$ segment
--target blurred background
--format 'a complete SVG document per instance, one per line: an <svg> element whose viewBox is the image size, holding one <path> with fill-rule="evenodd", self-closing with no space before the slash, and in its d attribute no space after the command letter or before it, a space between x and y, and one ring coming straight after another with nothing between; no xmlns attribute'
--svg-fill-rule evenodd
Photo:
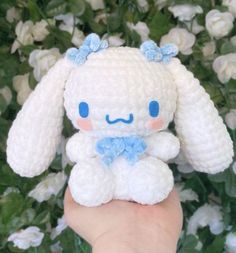
<svg viewBox="0 0 236 253"><path fill-rule="evenodd" d="M58 253L91 253L91 247L82 239L68 228L63 217L63 197L71 167L71 164L65 153L65 143L75 130L65 116L63 134L56 156L49 169L40 176L30 179L22 178L13 173L6 162L6 138L12 122L26 99L50 67L71 47L79 47L87 34L94 32L109 41L110 46L125 46L138 47L144 40L151 39L160 44L170 42L175 43L180 49L179 57L186 66L200 81L202 86L206 89L227 126L235 147L236 141L236 0L107 0L1 0L0 5L0 253L14 252L43 253L47 252ZM175 176L176 186L179 192L184 213L184 226L178 246L178 253L236 253L236 165L235 161L225 172L212 176L195 172L181 154L170 164Z"/></svg>

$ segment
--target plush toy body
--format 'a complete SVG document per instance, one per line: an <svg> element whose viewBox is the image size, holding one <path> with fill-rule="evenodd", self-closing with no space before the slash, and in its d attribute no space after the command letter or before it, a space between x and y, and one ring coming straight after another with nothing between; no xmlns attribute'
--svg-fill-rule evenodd
<svg viewBox="0 0 236 253"><path fill-rule="evenodd" d="M154 42L148 41L141 46L141 50L127 47L107 48L106 42L100 41L97 36L92 34L85 41L79 50L70 48L65 58L59 61L40 82L19 113L9 133L7 152L9 165L20 175L30 177L38 175L48 168L55 154L60 139L64 106L68 117L80 132L71 137L66 148L69 158L75 163L69 180L69 184L72 195L78 203L88 206L96 206L107 202L114 198L118 199L133 200L142 204L155 204L165 199L173 187L173 178L172 173L167 164L168 160L175 157L181 147L187 159L191 163L195 170L210 173L216 173L224 170L232 161L233 152L232 143L224 124L208 95L193 76L176 58L171 58L177 53L175 47L171 45L159 49ZM178 138L165 130L174 118Z"/></svg>

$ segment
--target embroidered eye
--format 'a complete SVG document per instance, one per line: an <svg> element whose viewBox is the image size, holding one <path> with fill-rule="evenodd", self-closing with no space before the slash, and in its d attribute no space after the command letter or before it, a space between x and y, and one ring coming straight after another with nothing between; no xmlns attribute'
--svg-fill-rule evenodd
<svg viewBox="0 0 236 253"><path fill-rule="evenodd" d="M157 117L159 113L159 103L156 101L154 100L150 102L149 105L149 113L151 117Z"/></svg>
<svg viewBox="0 0 236 253"><path fill-rule="evenodd" d="M89 113L89 107L87 103L85 102L80 102L79 105L79 113L82 118L84 118L88 117Z"/></svg>

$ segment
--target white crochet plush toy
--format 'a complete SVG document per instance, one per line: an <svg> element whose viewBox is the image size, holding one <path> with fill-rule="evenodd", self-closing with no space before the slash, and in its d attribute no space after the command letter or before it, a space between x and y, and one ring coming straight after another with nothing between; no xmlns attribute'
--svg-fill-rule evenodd
<svg viewBox="0 0 236 253"><path fill-rule="evenodd" d="M69 179L69 187L75 201L80 204L91 207L100 205L114 199L130 200L143 204L155 204L165 199L173 188L173 175L167 164L168 160L172 159L178 154L180 147L188 161L196 171L211 173L221 172L231 164L233 153L233 145L225 126L208 95L193 76L180 62L175 56L178 50L172 43L159 48L154 41L147 41L142 44L140 49L127 47L109 48L107 42L102 40L95 34L90 34L79 49L73 48L69 49L64 58L58 61L43 78L23 106L16 118L10 130L7 145L7 160L13 170L21 176L32 177L40 174L48 168L55 155L57 147L60 141L63 124L64 106L68 117L72 121L74 128L81 130L72 136L67 143L66 150L71 161L75 163ZM174 119L178 138L166 130L169 124Z"/></svg>

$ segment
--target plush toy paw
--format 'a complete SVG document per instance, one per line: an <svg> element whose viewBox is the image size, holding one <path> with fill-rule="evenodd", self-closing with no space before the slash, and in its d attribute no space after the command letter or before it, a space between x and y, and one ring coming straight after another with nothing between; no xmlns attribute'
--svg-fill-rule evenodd
<svg viewBox="0 0 236 253"><path fill-rule="evenodd" d="M69 183L70 190L73 197L76 202L82 205L90 207L97 206L108 202L112 199L114 190L114 182L112 173L109 169L102 166L100 160L95 158L93 158L86 161L81 161L77 164L73 168L70 176Z"/></svg>
<svg viewBox="0 0 236 253"><path fill-rule="evenodd" d="M151 157L147 157L137 162L134 166L129 176L129 194L132 200L142 204L154 204L159 202L166 198L172 189L174 184L172 172L169 168L167 164L158 159Z"/></svg>

